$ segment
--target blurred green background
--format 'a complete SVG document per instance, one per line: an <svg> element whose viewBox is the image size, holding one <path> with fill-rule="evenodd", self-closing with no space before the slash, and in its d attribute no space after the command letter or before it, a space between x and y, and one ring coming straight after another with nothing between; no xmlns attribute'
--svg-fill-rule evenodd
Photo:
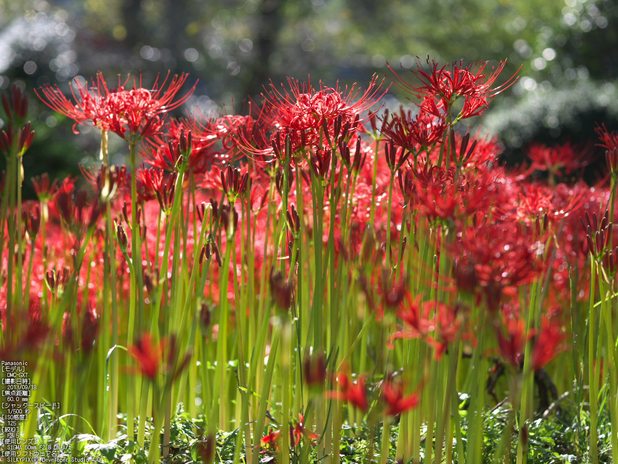
<svg viewBox="0 0 618 464"><path fill-rule="evenodd" d="M14 83L31 91L46 83L56 84L68 93L71 79L89 79L102 70L111 88L119 75L142 73L145 87L150 85L158 74L190 72L190 82L200 79L193 97L180 114L198 107L202 113L241 112L248 95L256 99L270 79L278 85L289 76L318 85L320 80L329 86L358 84L365 87L374 72L387 75L386 62L397 68L414 66L418 55L423 63L427 56L442 63L463 59L468 63L490 60L489 68L505 58L509 62L499 81L505 81L521 67L518 83L496 98L486 116L470 121L500 136L508 159L516 159L528 143L534 140L549 144L569 139L576 143L595 142L594 122L603 122L611 129L618 128L618 8L614 1L572 0L415 0L87 0L0 0L0 90ZM93 164L98 148L98 131L79 125L80 136L72 135L73 123L50 111L32 94L30 112L36 131L35 143L24 159L26 196L31 195L29 178L46 171L55 177L78 173L78 163ZM384 104L395 109L400 102L411 104L397 87L392 87ZM112 145L113 162L123 163L124 147L117 139Z"/></svg>

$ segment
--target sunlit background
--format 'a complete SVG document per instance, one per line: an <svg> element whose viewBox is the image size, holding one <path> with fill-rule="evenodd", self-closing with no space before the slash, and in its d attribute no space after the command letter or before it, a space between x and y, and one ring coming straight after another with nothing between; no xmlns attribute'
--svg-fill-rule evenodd
<svg viewBox="0 0 618 464"><path fill-rule="evenodd" d="M490 60L489 67L507 58L508 64L499 80L504 82L521 67L517 84L496 98L486 116L472 122L500 136L507 157L515 157L533 140L548 144L556 142L594 143L594 122L603 122L612 130L618 119L618 9L613 1L559 0L380 0L125 0L0 0L0 90L14 83L31 91L46 83L57 84L68 93L71 79L89 79L101 70L112 88L119 75L142 73L145 87L151 85L158 74L189 72L191 81L200 80L184 112L198 108L204 115L243 111L248 96L259 102L264 85L283 83L288 76L317 85L367 85L373 73L385 75L390 83L387 62L397 69L414 66L430 57L442 63L462 59L469 63ZM50 111L31 94L31 115L36 131L35 143L24 159L26 179L46 171L57 177L78 172L77 163L93 163L98 146L98 131L79 126L80 136L72 135L72 122ZM392 86L385 104L394 107L411 103L400 89ZM123 162L124 148L120 142L112 146L115 162Z"/></svg>

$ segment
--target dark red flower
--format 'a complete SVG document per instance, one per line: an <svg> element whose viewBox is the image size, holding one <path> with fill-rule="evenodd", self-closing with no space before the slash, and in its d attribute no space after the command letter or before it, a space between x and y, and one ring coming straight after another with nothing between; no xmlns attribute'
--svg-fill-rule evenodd
<svg viewBox="0 0 618 464"><path fill-rule="evenodd" d="M140 202L156 198L162 211L166 214L170 213L173 203L175 193L177 172L166 173L162 170L157 168L147 168L141 167L136 174L136 180L138 195Z"/></svg>
<svg viewBox="0 0 618 464"><path fill-rule="evenodd" d="M9 123L16 122L18 126L24 121L27 115L28 101L28 94L15 84L12 84L10 88L10 99L7 93L3 93L1 98L2 102L2 105Z"/></svg>
<svg viewBox="0 0 618 464"><path fill-rule="evenodd" d="M291 274L287 281L285 279L281 272L277 271L276 272L273 266L270 273L270 288L272 297L278 309L285 311L289 310L293 302L295 283L292 278Z"/></svg>
<svg viewBox="0 0 618 464"><path fill-rule="evenodd" d="M326 378L327 369L326 358L323 352L316 355L306 355L303 364L304 381L309 387L315 386L322 386Z"/></svg>

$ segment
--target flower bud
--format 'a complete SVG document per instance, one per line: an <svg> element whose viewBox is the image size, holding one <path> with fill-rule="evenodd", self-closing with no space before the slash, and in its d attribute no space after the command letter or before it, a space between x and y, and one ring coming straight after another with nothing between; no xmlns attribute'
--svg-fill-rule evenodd
<svg viewBox="0 0 618 464"><path fill-rule="evenodd" d="M124 228L120 223L115 223L116 227L116 234L119 245L124 254L125 253L127 252L128 244L128 240L125 229Z"/></svg>

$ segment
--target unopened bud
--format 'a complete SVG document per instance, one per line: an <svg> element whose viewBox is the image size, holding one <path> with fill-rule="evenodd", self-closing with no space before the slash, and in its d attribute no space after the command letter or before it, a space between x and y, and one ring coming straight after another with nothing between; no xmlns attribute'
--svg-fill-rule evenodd
<svg viewBox="0 0 618 464"><path fill-rule="evenodd" d="M56 271L52 269L52 270L47 271L46 276L46 282L48 287L51 291L55 290L57 283L56 275Z"/></svg>
<svg viewBox="0 0 618 464"><path fill-rule="evenodd" d="M116 223L116 234L119 245L122 251L126 253L128 245L128 240L125 229L124 228L121 223Z"/></svg>

